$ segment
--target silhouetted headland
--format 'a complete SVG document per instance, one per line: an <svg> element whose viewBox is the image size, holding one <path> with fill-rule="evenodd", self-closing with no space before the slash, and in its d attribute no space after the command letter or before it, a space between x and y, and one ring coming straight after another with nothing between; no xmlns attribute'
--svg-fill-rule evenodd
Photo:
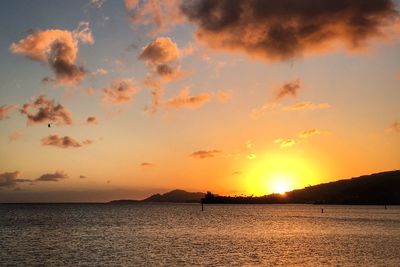
<svg viewBox="0 0 400 267"><path fill-rule="evenodd" d="M284 194L273 194L255 197L253 196L223 196L214 194L210 192L205 193L197 192L189 192L182 190L175 190L162 194L156 194L142 200L117 200L109 202L112 204L131 204L147 202L195 203L214 204L336 204L359 205L400 205L400 170L396 170L368 175L321 184L291 191Z"/></svg>
<svg viewBox="0 0 400 267"><path fill-rule="evenodd" d="M177 189L163 194L155 194L149 197L142 200L115 200L108 203L113 204L133 204L147 202L157 202L184 203L200 203L201 199L205 197L205 193L199 192L188 192L183 190Z"/></svg>
<svg viewBox="0 0 400 267"><path fill-rule="evenodd" d="M326 183L291 191L284 194L273 194L259 197L247 196L217 196L208 191L202 202L210 204L214 203L223 204L290 204L335 204L358 205L400 205L400 171L396 170L357 177L355 178Z"/></svg>

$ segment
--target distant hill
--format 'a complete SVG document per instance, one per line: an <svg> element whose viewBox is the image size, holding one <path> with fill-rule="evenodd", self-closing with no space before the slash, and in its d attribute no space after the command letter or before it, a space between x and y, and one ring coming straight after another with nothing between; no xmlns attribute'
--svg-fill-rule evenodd
<svg viewBox="0 0 400 267"><path fill-rule="evenodd" d="M377 205L400 205L400 171L396 170L357 177L355 178L343 180L311 186L301 189L288 192L284 195L276 194L268 195L260 197L234 197L218 196L208 192L202 202L205 203L249 204L300 203L329 204L354 204Z"/></svg>
<svg viewBox="0 0 400 267"><path fill-rule="evenodd" d="M165 202L186 203L195 203L196 201L198 204L203 197L204 199L205 193L197 192L189 192L182 190L177 189L163 194L155 194L141 201L146 202Z"/></svg>

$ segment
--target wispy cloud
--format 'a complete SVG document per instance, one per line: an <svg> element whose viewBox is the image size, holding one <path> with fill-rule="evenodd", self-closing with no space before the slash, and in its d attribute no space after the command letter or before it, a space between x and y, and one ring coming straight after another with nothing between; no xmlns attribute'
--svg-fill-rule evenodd
<svg viewBox="0 0 400 267"><path fill-rule="evenodd" d="M198 95L190 95L189 87L185 87L187 88L182 89L178 95L174 97L171 98L165 102L165 107L170 108L183 108L187 107L192 108L196 108L200 107L205 103L210 100L211 96L209 93L202 93Z"/></svg>
<svg viewBox="0 0 400 267"><path fill-rule="evenodd" d="M150 0L145 1L133 0L125 0L125 7L129 14L131 21L134 25L151 25L152 28L149 35L155 35L164 32L168 31L169 29L183 20L182 12L181 14L180 9L180 4L181 0L170 0L166 1Z"/></svg>
<svg viewBox="0 0 400 267"><path fill-rule="evenodd" d="M220 151L215 149L213 150L199 150L194 152L189 156L191 157L199 159L211 158L216 156L218 154L222 152Z"/></svg>
<svg viewBox="0 0 400 267"><path fill-rule="evenodd" d="M135 83L130 79L117 79L113 81L112 81L110 85L102 90L102 98L103 102L116 105L130 103L133 99L134 94L138 92L140 90L139 89Z"/></svg>
<svg viewBox="0 0 400 267"><path fill-rule="evenodd" d="M154 164L149 162L143 162L139 164L141 165L139 166L147 168L152 167L154 167Z"/></svg>
<svg viewBox="0 0 400 267"><path fill-rule="evenodd" d="M395 132L400 133L400 121L395 121L387 128L386 129L387 132Z"/></svg>
<svg viewBox="0 0 400 267"><path fill-rule="evenodd" d="M41 139L42 145L47 146L53 146L61 148L76 148L91 144L93 143L93 141L89 139L84 140L80 142L71 137L67 136L60 136L56 134L52 135L50 135Z"/></svg>
<svg viewBox="0 0 400 267"><path fill-rule="evenodd" d="M2 120L8 118L9 114L15 109L15 106L13 105L3 105L1 106L0 107L0 120Z"/></svg>
<svg viewBox="0 0 400 267"><path fill-rule="evenodd" d="M103 76L108 74L108 71L107 70L102 68L99 68L94 71L90 73L92 74L90 75L95 76Z"/></svg>
<svg viewBox="0 0 400 267"><path fill-rule="evenodd" d="M315 129L312 129L306 130L300 133L299 136L301 138L309 138L315 135L318 135L322 133L320 130L313 128Z"/></svg>
<svg viewBox="0 0 400 267"><path fill-rule="evenodd" d="M287 96L291 96L293 97L297 95L298 89L299 91L301 87L301 83L299 79L296 80L287 82L282 85L278 90L276 94L276 99L279 100Z"/></svg>
<svg viewBox="0 0 400 267"><path fill-rule="evenodd" d="M98 9L102 7L106 1L107 0L90 0L90 4L94 7Z"/></svg>
<svg viewBox="0 0 400 267"><path fill-rule="evenodd" d="M35 180L35 181L52 182L56 182L60 180L68 178L68 176L65 172L61 171L57 171L53 173L47 173L42 175Z"/></svg>
<svg viewBox="0 0 400 267"><path fill-rule="evenodd" d="M9 142L13 142L19 140L23 135L23 134L22 130L19 129L14 131L10 134L9 138Z"/></svg>
<svg viewBox="0 0 400 267"><path fill-rule="evenodd" d="M250 114L250 118L256 119L264 114L269 111L295 111L310 110L308 111L319 110L327 109L332 108L330 104L325 102L323 103L316 103L310 102L306 101L308 102L302 102L296 103L292 105L284 105L280 103L267 103L262 106L263 107L253 109Z"/></svg>
<svg viewBox="0 0 400 267"><path fill-rule="evenodd" d="M274 143L279 144L281 148L285 148L290 147L295 145L296 141L292 139L276 139L274 142Z"/></svg>

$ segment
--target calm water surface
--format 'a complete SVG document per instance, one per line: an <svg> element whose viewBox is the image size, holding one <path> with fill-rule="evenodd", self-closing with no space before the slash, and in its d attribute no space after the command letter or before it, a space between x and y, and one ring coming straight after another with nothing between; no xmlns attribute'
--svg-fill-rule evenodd
<svg viewBox="0 0 400 267"><path fill-rule="evenodd" d="M400 207L388 207L387 211L380 206L324 206L324 214L321 213L321 206L311 205L206 205L203 213L199 204L144 204L120 206L97 204L60 204L58 205L0 205L0 266L155 266L159 265L178 266L206 265L215 266L268 266L272 265L321 266L400 266Z"/></svg>

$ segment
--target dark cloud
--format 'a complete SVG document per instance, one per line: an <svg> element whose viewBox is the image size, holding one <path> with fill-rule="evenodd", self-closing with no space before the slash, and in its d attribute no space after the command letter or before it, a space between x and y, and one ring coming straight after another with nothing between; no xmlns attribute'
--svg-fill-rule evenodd
<svg viewBox="0 0 400 267"><path fill-rule="evenodd" d="M20 176L21 172L17 171L13 172L8 172L0 173L0 188L3 187L14 187L18 184L16 183L28 182L32 182L31 180L27 179L23 179L17 178Z"/></svg>
<svg viewBox="0 0 400 267"><path fill-rule="evenodd" d="M42 95L28 103L24 104L20 110L21 113L27 116L28 124L40 123L44 123L46 124L50 122L60 125L72 125L72 116L69 110L60 104L55 104L54 100L50 100L44 95ZM36 111L37 112L32 112L32 109Z"/></svg>
<svg viewBox="0 0 400 267"><path fill-rule="evenodd" d="M301 87L301 85L300 80L295 80L286 83L281 87L279 89L276 95L276 99L278 100L283 98L287 96L296 96L298 91Z"/></svg>
<svg viewBox="0 0 400 267"><path fill-rule="evenodd" d="M143 167L152 167L155 165L152 163L147 162L144 162L140 163L140 166Z"/></svg>
<svg viewBox="0 0 400 267"><path fill-rule="evenodd" d="M86 119L87 124L97 124L98 122L97 118L92 116L91 116L87 118L87 121Z"/></svg>
<svg viewBox="0 0 400 267"><path fill-rule="evenodd" d="M208 158L215 157L217 153L218 154L222 152L218 150L213 149L215 150L201 150L193 152L193 153L189 155L194 158L203 159Z"/></svg>
<svg viewBox="0 0 400 267"><path fill-rule="evenodd" d="M21 54L33 60L43 62L47 62L53 70L55 74L55 78L51 78L47 77L42 80L45 82L54 81L60 84L75 84L81 81L86 74L86 70L81 66L76 65L75 63L78 51L78 43L80 42L93 44L93 37L88 22L81 22L76 30L71 31L55 29L35 31L17 43L12 43L10 47L10 51L15 54Z"/></svg>
<svg viewBox="0 0 400 267"><path fill-rule="evenodd" d="M6 119L10 113L11 112L14 110L15 106L11 105L3 105L1 106L0 107L0 120Z"/></svg>
<svg viewBox="0 0 400 267"><path fill-rule="evenodd" d="M63 137L56 134L52 135L50 135L41 139L42 143L42 145L47 146L53 146L63 148L69 148L74 147L72 148L82 147L83 145L87 145L93 143L93 141L88 139L81 142L78 141L68 136L63 136Z"/></svg>
<svg viewBox="0 0 400 267"><path fill-rule="evenodd" d="M80 179L84 179L88 177L87 176L81 175L79 177Z"/></svg>
<svg viewBox="0 0 400 267"><path fill-rule="evenodd" d="M52 181L56 182L60 180L61 179L65 179L69 176L62 171L57 171L54 173L49 173L41 175L40 177L35 180L38 181Z"/></svg>
<svg viewBox="0 0 400 267"><path fill-rule="evenodd" d="M393 0L337 0L333 1L321 0L284 0L276 1L254 0L243 1L237 0L194 0L190 1L182 1L181 9L187 18L197 26L196 37L211 48L245 52L251 56L274 60L286 60L312 52L325 51L333 48L338 45L343 45L349 49L356 49L364 46L369 39L377 37L383 37L387 28L393 26L398 15Z"/></svg>
<svg viewBox="0 0 400 267"><path fill-rule="evenodd" d="M103 102L116 105L132 102L134 94L139 91L139 89L134 82L130 79L117 79L113 81L112 81L110 85L102 90L102 96Z"/></svg>
<svg viewBox="0 0 400 267"><path fill-rule="evenodd" d="M170 99L165 102L165 107L170 108L177 108L175 109L187 107L193 108L197 108L201 106L206 102L210 100L211 96L209 93L203 93L198 95L192 96L191 97L190 92L188 88L183 88L178 95Z"/></svg>

